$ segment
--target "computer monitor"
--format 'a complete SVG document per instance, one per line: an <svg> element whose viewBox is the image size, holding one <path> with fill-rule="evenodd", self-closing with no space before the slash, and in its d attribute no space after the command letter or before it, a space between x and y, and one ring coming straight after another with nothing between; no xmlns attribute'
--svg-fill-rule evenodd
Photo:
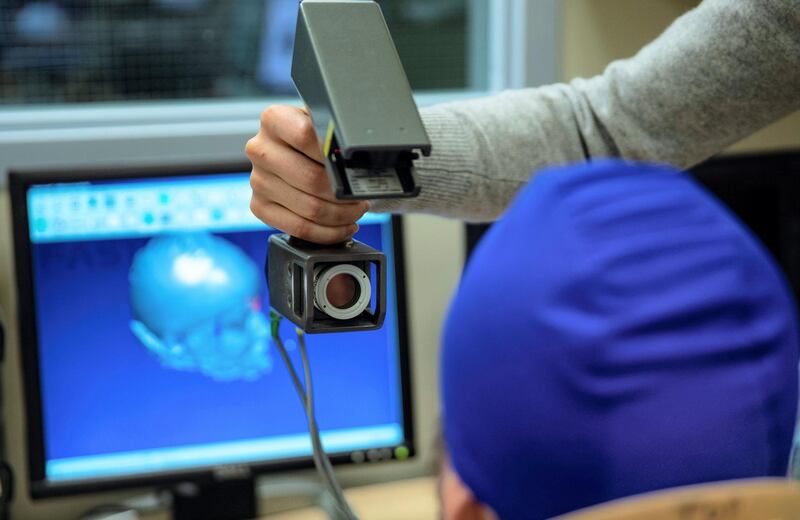
<svg viewBox="0 0 800 520"><path fill-rule="evenodd" d="M30 488L33 498L127 487L220 479L312 466L305 414L286 369L269 339L268 294L264 271L270 229L250 214L249 165L86 171L14 172L10 174L26 405ZM411 411L401 232L399 217L367 213L355 238L387 254L387 315L382 330L306 337L315 385L317 415L325 447L334 463L363 463L408 458L414 451ZM294 327L285 319L280 331L298 364Z"/></svg>

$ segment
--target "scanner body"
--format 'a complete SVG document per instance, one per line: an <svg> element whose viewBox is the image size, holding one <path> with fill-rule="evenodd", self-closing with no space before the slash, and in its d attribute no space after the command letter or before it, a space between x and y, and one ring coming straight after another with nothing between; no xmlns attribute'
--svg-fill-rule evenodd
<svg viewBox="0 0 800 520"><path fill-rule="evenodd" d="M376 2L357 0L304 0L299 7L292 68L292 77L298 92L310 112L318 138L323 147L326 170L337 198L347 200L416 197L420 190L415 178L413 162L421 154L430 155L431 145L412 95L410 86L381 10Z"/></svg>
<svg viewBox="0 0 800 520"><path fill-rule="evenodd" d="M398 54L378 4L370 0L303 0L299 6L292 67L293 81L312 118L325 160L325 168L336 198L344 200L364 200L415 197L421 192L415 177L414 160L431 153L431 144L422 122ZM386 307L386 261L383 253L355 240L332 246L319 246L285 235L273 235L269 241L267 273L271 307L308 333L323 333L376 330L383 325ZM328 283L346 276L356 289L351 304L340 307L328 299Z"/></svg>

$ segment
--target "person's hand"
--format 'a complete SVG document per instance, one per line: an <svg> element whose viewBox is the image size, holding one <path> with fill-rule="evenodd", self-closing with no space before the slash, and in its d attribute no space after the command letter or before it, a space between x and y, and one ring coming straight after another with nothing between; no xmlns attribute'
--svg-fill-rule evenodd
<svg viewBox="0 0 800 520"><path fill-rule="evenodd" d="M261 115L261 126L258 134L247 142L245 150L253 166L250 181L253 192L250 207L254 215L268 225L294 236L314 243L331 244L348 240L358 229L356 223L370 207L366 201L348 202L339 201L335 198L324 168L321 148L316 136L311 118L304 110L291 106L274 105L267 108Z"/></svg>

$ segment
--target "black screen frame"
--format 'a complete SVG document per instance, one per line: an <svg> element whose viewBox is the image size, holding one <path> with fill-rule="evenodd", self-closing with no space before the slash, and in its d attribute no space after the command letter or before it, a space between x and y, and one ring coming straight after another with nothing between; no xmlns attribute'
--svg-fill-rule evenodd
<svg viewBox="0 0 800 520"><path fill-rule="evenodd" d="M251 163L230 163L128 167L88 168L33 170L13 170L9 173L16 282L16 296L23 382L29 492L31 498L38 499L144 487L166 488L178 483L193 482L201 484L313 468L311 456L152 473L64 482L53 482L46 479L46 462L36 312L27 198L28 190L34 185L97 181L247 173L252 169ZM405 253L402 220L400 216L391 216L397 319L397 331L400 391L402 403L404 443L386 448L406 447L409 453L403 460L413 460L416 455L412 393L411 364L405 276ZM334 465L355 464L352 452L331 454L329 458ZM386 457L373 461L363 456L363 463L386 462ZM392 459L397 460L392 449Z"/></svg>

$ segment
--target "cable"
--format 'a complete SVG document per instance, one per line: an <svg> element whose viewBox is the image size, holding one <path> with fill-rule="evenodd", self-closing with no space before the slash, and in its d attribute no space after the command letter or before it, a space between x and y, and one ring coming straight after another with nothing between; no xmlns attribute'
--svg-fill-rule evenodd
<svg viewBox="0 0 800 520"><path fill-rule="evenodd" d="M279 334L279 328L282 316L271 310L271 326L272 338L288 370L294 386L304 407L308 424L312 447L312 456L318 474L325 488L334 500L339 511L346 520L359 520L350 507L322 445L314 410L313 386L304 333L300 328L296 329L305 383L305 390Z"/></svg>
<svg viewBox="0 0 800 520"><path fill-rule="evenodd" d="M339 504L344 504L349 509L342 489L338 482L331 464L323 449L314 410L313 386L311 383L310 364L308 361L307 351L303 333L298 329L297 331L301 357L306 385L306 412L309 419L309 428L313 445L313 450L317 456L319 467L326 473L326 478L333 493ZM346 515L353 512L347 513L347 510L343 509Z"/></svg>
<svg viewBox="0 0 800 520"><path fill-rule="evenodd" d="M357 518L350 508L333 470L329 460L325 454L322 446L314 412L313 401L313 387L310 376L310 366L308 361L303 332L298 330L298 341L300 345L301 355L303 362L304 374L308 391L304 390L281 339L274 334L273 338L289 371L295 387L305 408L311 436L313 459L319 475L326 489L334 500L342 516L349 520L356 520Z"/></svg>
<svg viewBox="0 0 800 520"><path fill-rule="evenodd" d="M273 339L286 366L292 379L295 388L302 402L305 413L307 410L307 398L306 393L290 359L282 340L278 337L273 336ZM327 491L329 491L334 498L336 498L335 492L331 486L327 479L327 473L320 475L323 483ZM314 448L312 455L314 459L315 466L320 466L317 456L316 447L313 442L313 432L312 435L312 448Z"/></svg>
<svg viewBox="0 0 800 520"><path fill-rule="evenodd" d="M293 366L281 338L273 338L284 361L288 369L296 390L301 399L308 420L307 405L308 401L306 393ZM309 420L309 429L311 434L312 444L312 454L314 461L316 467L324 469L325 473L320 475L325 488L338 503L339 498L335 487L331 484L329 476L324 464L319 458L317 445L314 441L314 433L316 430L316 422Z"/></svg>

